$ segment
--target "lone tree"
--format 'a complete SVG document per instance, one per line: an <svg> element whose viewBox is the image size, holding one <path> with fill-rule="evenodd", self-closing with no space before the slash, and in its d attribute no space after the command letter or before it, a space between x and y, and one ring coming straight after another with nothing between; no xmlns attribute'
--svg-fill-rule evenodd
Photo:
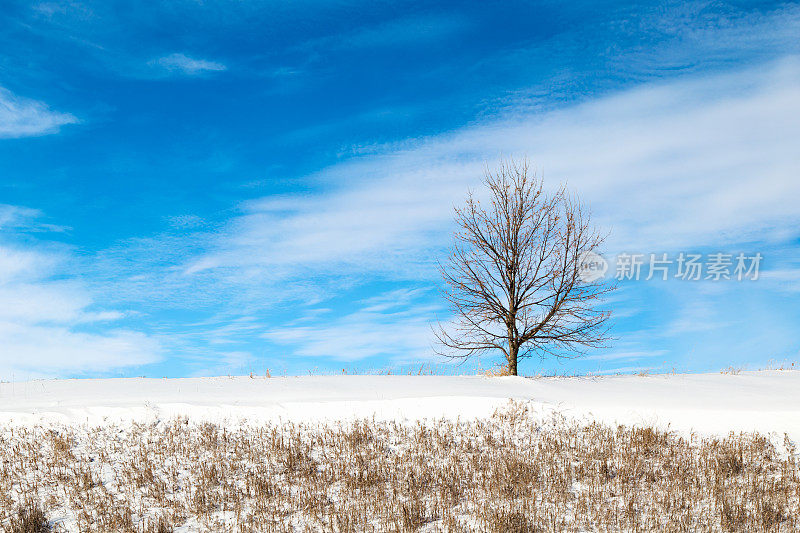
<svg viewBox="0 0 800 533"><path fill-rule="evenodd" d="M435 329L436 337L445 350L439 352L451 357L465 358L498 349L505 355L508 374L517 375L518 361L531 355L565 357L580 355L588 348L603 346L608 339L606 323L610 313L595 308L603 296L614 288L585 268L604 239L590 225L590 217L578 199L566 192L563 185L551 195L544 191L542 180L528 171L528 162L503 162L496 174L487 170L484 179L491 201L486 207L470 192L464 207L455 209L455 219L459 228L455 236L455 243L447 261L440 268L445 281L445 296L456 318L454 323L446 328L440 324Z"/></svg>

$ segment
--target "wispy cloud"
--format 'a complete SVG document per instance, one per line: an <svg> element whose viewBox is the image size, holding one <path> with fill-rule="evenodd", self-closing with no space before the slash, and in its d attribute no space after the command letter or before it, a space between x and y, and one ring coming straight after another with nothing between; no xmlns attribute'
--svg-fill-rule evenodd
<svg viewBox="0 0 800 533"><path fill-rule="evenodd" d="M764 240L780 243L798 233L800 184L795 175L800 162L796 146L800 144L800 124L792 118L800 114L800 61L791 58L768 66L726 74L641 87L582 104L545 113L518 114L343 163L310 178L319 182L345 184L324 194L310 196L268 197L243 204L243 212L212 240L212 249L187 264L187 274L218 270L265 269L275 276L302 274L304 268L334 272L364 271L417 278L432 273L430 253L447 243L453 204L459 202L468 188L479 182L485 160L491 165L503 154L526 155L541 169L550 186L565 181L592 205L598 224L613 230L610 249L657 251Z"/></svg>
<svg viewBox="0 0 800 533"><path fill-rule="evenodd" d="M36 217L40 214L39 211L32 209L19 206L15 206L4 204L0 204L0 229L7 229L10 227L16 227L25 222Z"/></svg>
<svg viewBox="0 0 800 533"><path fill-rule="evenodd" d="M299 196L271 196L243 203L239 214L217 232L204 235L204 251L186 262L182 278L269 291L272 299L300 297L299 286L315 297L325 299L320 287L330 285L342 291L365 280L388 279L436 284L435 260L450 240L452 208L480 178L486 161L491 165L503 154L527 155L540 169L551 186L565 180L591 204L597 223L612 231L607 251L667 251L716 247L782 246L798 235L800 184L794 177L800 163L795 146L800 145L800 125L792 118L800 113L800 63L795 57L774 63L731 72L646 85L584 103L544 112L526 110L445 134L391 146L326 169L307 178L326 192ZM341 316L318 314L313 323L294 323L271 329L265 338L299 356L354 360L377 354L430 353L429 323L435 311L411 305L386 312L374 312L363 302L360 309ZM703 335L723 336L746 316L733 316L717 302L747 302L745 295L705 294L682 286L667 315L637 318L640 329L649 320L658 342L656 351L650 338L617 354L619 360L655 357L682 341L688 349ZM792 338L782 334L769 344L771 353L782 353ZM733 349L724 342L727 350L713 350L714 358ZM687 354L684 365L699 364ZM646 311L650 300L635 304Z"/></svg>
<svg viewBox="0 0 800 533"><path fill-rule="evenodd" d="M159 359L161 348L157 340L142 333L114 325L113 322L123 317L123 312L98 308L90 290L81 281L65 276L65 264L71 260L65 250L37 244L16 244L0 243L0 348L0 377L4 379L77 374L87 372L98 374L118 369L155 362ZM3 235L5 241L14 235L8 229ZM30 210L18 209L30 216Z"/></svg>
<svg viewBox="0 0 800 533"><path fill-rule="evenodd" d="M718 309L712 305L710 301L695 298L688 303L679 313L677 318L666 324L661 334L668 336L684 336L691 333L706 332L723 328L729 325L727 322L728 317L721 317Z"/></svg>
<svg viewBox="0 0 800 533"><path fill-rule="evenodd" d="M58 133L63 125L78 123L78 119L72 114L53 111L43 102L19 96L0 86L0 138L15 138L37 136Z"/></svg>
<svg viewBox="0 0 800 533"><path fill-rule="evenodd" d="M341 49L373 49L377 47L385 47L398 46L406 47L413 46L425 46L437 41L451 37L464 30L469 26L469 22L463 18L451 14L447 16L441 15L413 16L403 17L368 26L358 28L352 31L314 39L303 43L302 49L314 49L324 54Z"/></svg>
<svg viewBox="0 0 800 533"><path fill-rule="evenodd" d="M158 67L165 71L183 74L191 76L211 72L227 71L227 66L221 63L209 60L192 58L181 53L174 53L169 55L152 60L150 64Z"/></svg>
<svg viewBox="0 0 800 533"><path fill-rule="evenodd" d="M800 7L709 6L707 2L611 8L587 18L567 9L552 22L550 6L524 12L542 12L542 19L505 28L502 21L531 20L515 8L418 11L402 16L379 7L329 6L316 27L294 33L307 17L307 6L252 3L159 6L123 13L107 2L42 4L10 13L19 30L0 37L8 59L6 84L18 91L39 82L38 97L58 107L43 87L65 87L113 111L97 152L151 166L116 129L174 119L174 106L149 106L143 116L136 91L115 91L131 79L196 79L234 70L243 77L268 75L273 79L229 87L252 97L231 100L246 107L273 85L287 91L287 105L341 101L335 113L309 111L297 130L238 138L285 101L268 97L259 113L232 113L230 122L192 113L203 134L179 140L181 147L212 141L220 158L240 161L225 168L231 179L258 180L262 191L302 186L303 194L254 198L235 207L176 198L175 212L160 213L157 199L145 206L168 227L163 234L132 235L145 226L108 226L127 233L109 248L97 250L106 237L79 241L85 262L63 247L17 245L0 248L0 372L36 367L65 374L92 367L98 372L154 360L166 345L177 361L192 360L207 369L245 365L269 340L278 352L332 359L392 358L430 352L428 323L437 309L431 292L390 292L366 301L365 294L399 286L432 286L439 282L434 263L450 240L452 207L502 155L528 156L552 186L566 180L594 209L595 220L612 232L607 251L659 252L743 243L795 250L800 219L797 145L800 141L800 62L790 54L799 53ZM765 343L763 337L775 338L775 317L792 308L776 298L756 310L752 298L703 293L685 285L669 298L660 287L631 287L618 302L639 338L604 358L623 361L667 348L718 345L717 353L737 351L760 315L764 332L754 350L782 349L797 337L790 317L778 342ZM0 88L0 138L53 133L78 119ZM286 152L296 146L339 157L342 162L307 176L291 175L268 159L281 160L264 143ZM8 233L25 233L24 243L55 229L37 210L0 205L0 246ZM796 265L771 263L759 286L796 290ZM453 131L379 144L400 135L435 132L467 122ZM149 334L130 332L134 306ZM486 33L487 13L493 18L497 34ZM342 147L343 139L363 139L363 144ZM147 131L148 147L164 146ZM54 158L63 179L69 165ZM87 239L81 231L58 238ZM406 128L390 127L413 115ZM106 162L87 161L95 172ZM304 160L306 169L323 158Z"/></svg>
<svg viewBox="0 0 800 533"><path fill-rule="evenodd" d="M20 379L87 374L96 376L128 367L138 366L158 361L159 343L143 333L121 329L112 329L101 334L76 331L66 326L25 324L14 322L0 322L0 340L3 344L3 354L0 358L0 374L5 379Z"/></svg>
<svg viewBox="0 0 800 533"><path fill-rule="evenodd" d="M179 229L193 229L201 226L205 223L202 218L196 215L186 214L188 215L180 215L168 217L169 224L173 227Z"/></svg>
<svg viewBox="0 0 800 533"><path fill-rule="evenodd" d="M189 376L197 376L201 377L227 375L241 375L254 371L259 362L249 352L237 351L229 352L216 352L211 356L194 358L192 363L193 369Z"/></svg>
<svg viewBox="0 0 800 533"><path fill-rule="evenodd" d="M0 204L0 231L35 232L62 232L67 231L71 228L48 223L42 221L42 213L38 210L20 206L15 206L4 204Z"/></svg>
<svg viewBox="0 0 800 533"><path fill-rule="evenodd" d="M343 361L355 361L373 357L384 357L396 364L431 359L431 339L430 320L439 307L425 302L424 291L408 289L390 291L362 301L357 311L341 316L331 312L316 313L312 309L313 323L308 325L301 319L295 323L273 329L264 334L264 338L278 345L291 347L292 353L300 357L320 357Z"/></svg>
<svg viewBox="0 0 800 533"><path fill-rule="evenodd" d="M760 276L764 282L776 285L778 289L784 291L792 293L796 293L800 292L800 268L794 267L796 268L782 268L763 272Z"/></svg>

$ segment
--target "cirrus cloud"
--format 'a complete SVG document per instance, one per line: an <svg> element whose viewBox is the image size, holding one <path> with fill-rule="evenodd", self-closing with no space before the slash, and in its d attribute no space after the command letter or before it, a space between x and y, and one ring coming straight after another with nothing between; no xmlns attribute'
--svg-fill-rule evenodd
<svg viewBox="0 0 800 533"><path fill-rule="evenodd" d="M65 274L68 270L65 266L71 259L66 251L41 244L21 244L0 243L0 379L24 379L36 377L72 375L90 373L95 375L156 362L160 359L162 349L159 340L144 333L114 325L125 313L99 308L91 291L80 279ZM3 236L5 241L12 237L7 231Z"/></svg>
<svg viewBox="0 0 800 533"><path fill-rule="evenodd" d="M207 72L214 72L227 70L227 66L218 62L202 59L193 58L181 53L174 53L151 61L151 64L170 72L181 73L187 75L198 75Z"/></svg>
<svg viewBox="0 0 800 533"><path fill-rule="evenodd" d="M58 133L63 125L78 123L78 119L74 115L51 110L48 105L43 102L19 96L0 86L0 138L15 138L37 136Z"/></svg>

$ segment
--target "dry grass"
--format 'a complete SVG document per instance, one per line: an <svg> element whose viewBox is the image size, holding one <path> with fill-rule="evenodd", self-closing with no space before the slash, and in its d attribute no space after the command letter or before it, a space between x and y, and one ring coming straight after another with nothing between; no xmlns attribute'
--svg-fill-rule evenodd
<svg viewBox="0 0 800 533"><path fill-rule="evenodd" d="M439 421L413 424L361 421L339 426L268 425L229 428L178 420L148 425L90 427L0 427L0 523L6 532L43 532L44 509L55 530L141 532L168 532L179 526L200 531L478 531L497 532L626 531L794 531L800 530L800 473L792 451L784 458L764 436L741 435L720 439L688 439L653 429L581 424L562 419L536 420L523 405L514 404L489 419L470 422Z"/></svg>
<svg viewBox="0 0 800 533"><path fill-rule="evenodd" d="M39 506L35 503L29 503L20 507L16 515L11 518L8 525L11 532L16 533L46 533L52 530L45 514Z"/></svg>

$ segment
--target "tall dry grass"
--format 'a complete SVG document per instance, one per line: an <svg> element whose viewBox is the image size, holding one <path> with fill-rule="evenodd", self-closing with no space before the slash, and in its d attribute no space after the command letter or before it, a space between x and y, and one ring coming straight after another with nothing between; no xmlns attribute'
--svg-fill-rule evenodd
<svg viewBox="0 0 800 533"><path fill-rule="evenodd" d="M611 427L559 419L536 420L522 404L513 404L490 418L471 422L435 421L414 424L363 420L338 426L275 424L230 428L180 419L148 425L90 427L0 427L0 522L5 531L34 531L21 523L38 508L56 530L135 532L168 532L179 526L191 531L478 531L497 532L628 531L800 531L800 473L792 452L780 455L768 439L758 435L732 435L726 438L690 439L651 428Z"/></svg>

